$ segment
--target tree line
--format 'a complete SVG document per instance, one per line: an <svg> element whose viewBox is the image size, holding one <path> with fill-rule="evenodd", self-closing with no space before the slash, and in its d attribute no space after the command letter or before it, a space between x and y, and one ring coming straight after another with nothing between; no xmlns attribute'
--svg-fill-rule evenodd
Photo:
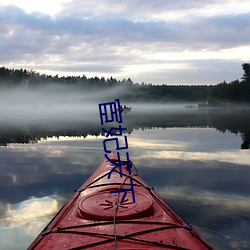
<svg viewBox="0 0 250 250"><path fill-rule="evenodd" d="M54 76L45 74L41 74L33 70L19 69L11 69L3 67L0 67L0 87L13 87L36 88L49 85L55 83L79 88L83 91L95 90L97 89L100 91L107 89L111 89L115 87L122 87L120 88L126 91L120 91L116 97L121 99L123 101L148 101L159 102L182 101L201 102L215 106L228 103L250 103L250 64L246 63L242 64L243 74L242 78L228 82L224 81L215 85L169 85L165 84L159 85L154 85L151 83L134 83L130 78L121 80L111 77L106 79L103 77L91 77L89 78L84 75L80 76L64 76L60 77L57 75Z"/></svg>
<svg viewBox="0 0 250 250"><path fill-rule="evenodd" d="M214 86L211 90L211 92L209 96L209 103L214 104L227 103L231 102L232 103L250 103L250 65L249 63L245 63L241 65L244 72L242 77L241 80L237 79L228 83L225 81L221 83Z"/></svg>

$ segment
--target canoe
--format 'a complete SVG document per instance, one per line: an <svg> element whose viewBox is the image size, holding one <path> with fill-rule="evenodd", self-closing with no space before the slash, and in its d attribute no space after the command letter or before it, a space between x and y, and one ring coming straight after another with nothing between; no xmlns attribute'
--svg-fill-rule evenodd
<svg viewBox="0 0 250 250"><path fill-rule="evenodd" d="M125 161L119 158L116 153L111 152L103 161L92 175L74 194L71 198L37 237L29 247L28 249L105 249L120 249L124 250L141 249L190 249L194 250L203 249L212 249L188 223L145 182L137 175L131 162Z"/></svg>

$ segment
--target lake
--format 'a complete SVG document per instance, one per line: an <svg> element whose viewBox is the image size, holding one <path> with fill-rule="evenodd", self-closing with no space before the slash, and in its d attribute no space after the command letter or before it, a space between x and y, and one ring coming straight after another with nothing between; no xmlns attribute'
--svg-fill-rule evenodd
<svg viewBox="0 0 250 250"><path fill-rule="evenodd" d="M129 156L137 168L139 176L151 186L189 223L201 234L208 243L216 249L250 249L250 113L250 109L200 109L181 105L143 106L134 104L131 112L123 116L122 127L127 129L128 148ZM102 126L97 106L82 113L71 110L56 111L51 107L33 107L25 112L26 116L5 116L0 119L0 232L1 249L25 249L79 186L90 176L104 158L103 142L104 138L103 127L107 129L111 126ZM110 142L109 149L114 151L116 146ZM122 150L121 155L125 155L126 150Z"/></svg>

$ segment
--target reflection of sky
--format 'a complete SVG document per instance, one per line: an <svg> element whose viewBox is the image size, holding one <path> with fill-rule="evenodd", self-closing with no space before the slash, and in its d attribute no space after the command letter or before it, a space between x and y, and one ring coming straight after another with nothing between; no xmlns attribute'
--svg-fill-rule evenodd
<svg viewBox="0 0 250 250"><path fill-rule="evenodd" d="M228 133L222 133L216 130L208 128L187 128L183 129L173 128L166 129L138 130L129 138L130 151L130 155L136 164L139 171L139 175L151 185L155 187L156 191L178 211L191 223L195 225L210 242L214 242L216 249L250 249L250 217L249 213L250 209L250 188L249 184L250 176L250 152L238 149L241 142L241 137Z"/></svg>
<svg viewBox="0 0 250 250"><path fill-rule="evenodd" d="M170 151L176 150L176 148L181 151L203 152L212 151L231 150L237 148L242 142L241 137L228 133L230 132L223 133L211 128L168 128L164 129L142 130L141 129L134 132L129 144L131 146L135 145L143 148L149 146L154 149L154 146L161 147L160 150L163 149Z"/></svg>
<svg viewBox="0 0 250 250"><path fill-rule="evenodd" d="M59 203L60 197L55 197L51 197L35 198L31 198L20 203L16 204L6 204L4 215L0 219L0 235L1 249L22 249L25 245L29 245L32 240L37 236L37 233L43 229L47 223L47 222L59 209L62 204Z"/></svg>
<svg viewBox="0 0 250 250"><path fill-rule="evenodd" d="M223 133L207 128L168 128L160 129L134 130L132 134L128 137L129 153L130 158L138 168L139 174L149 185L154 186L164 199L177 209L184 218L199 229L205 237L222 249L243 249L243 241L249 247L250 218L249 213L250 209L249 188L250 172L249 164L250 160L249 151L238 150L241 141L241 137L228 133ZM25 145L15 144L0 149L0 176L1 180L0 185L1 190L0 197L0 241L5 243L11 250L13 241L8 243L9 239L15 235L17 249L25 248L35 236L50 219L52 214L58 209L60 199L68 199L74 190L78 188L91 174L104 157L103 143L103 137L74 138L59 137L59 140L54 138L34 144ZM109 143L110 150L114 149L116 145ZM218 233L223 234L218 239Z"/></svg>
<svg viewBox="0 0 250 250"><path fill-rule="evenodd" d="M241 142L241 137L232 134L228 132L222 133L216 130L209 128L168 128L164 130L162 129L149 130L139 130L135 131L129 140L129 148L133 147L132 154L135 150L139 151L135 154L136 158L139 154L139 158L146 158L173 159L193 160L208 161L213 161L212 160L245 165L250 166L249 151L239 150L238 149ZM143 153L139 152L141 149Z"/></svg>

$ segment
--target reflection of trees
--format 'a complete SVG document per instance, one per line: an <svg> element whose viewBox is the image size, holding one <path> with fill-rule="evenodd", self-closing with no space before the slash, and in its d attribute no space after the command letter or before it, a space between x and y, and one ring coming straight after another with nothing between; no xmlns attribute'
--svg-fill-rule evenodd
<svg viewBox="0 0 250 250"><path fill-rule="evenodd" d="M79 125L71 124L66 125L57 123L55 124L49 124L45 129L38 126L30 126L26 125L25 128L18 126L14 127L12 126L10 130L7 125L0 127L0 146L6 146L12 143L19 143L23 144L36 143L41 139L45 139L45 140L49 138L56 137L59 139L60 136L77 137L86 137L89 135L96 135L96 136L100 135L100 130L101 126L92 124L77 124ZM27 127L29 128L27 133Z"/></svg>
<svg viewBox="0 0 250 250"><path fill-rule="evenodd" d="M224 133L224 132L228 131L235 134L240 134L243 141L241 147L243 149L248 149L250 144L250 110L193 110L191 111L173 112L169 111L147 112L133 112L123 117L122 127L127 129L126 133L131 134L134 130L141 129L160 128L183 127L209 127L214 128ZM0 146L6 146L12 143L36 143L40 140L49 138L62 136L77 137L85 137L89 135L99 136L100 134L104 135L101 127L105 127L107 130L112 126L101 126L101 124L97 122L80 123L65 124L51 123L44 129L42 129L38 126L29 126L27 133L27 125L24 129L20 127L9 129L7 125L0 127ZM113 127L118 127L118 124L112 124Z"/></svg>
<svg viewBox="0 0 250 250"><path fill-rule="evenodd" d="M250 144L250 110L227 110L219 109L217 110L194 110L193 112L171 113L145 114L136 116L137 122L131 120L128 123L127 128L139 129L140 128L154 128L183 127L209 127L214 128L218 130L223 133L227 131L231 133L237 134L241 135L243 142L241 146L242 149L248 149Z"/></svg>
<svg viewBox="0 0 250 250"><path fill-rule="evenodd" d="M241 149L249 149L250 143L250 132L249 132L247 133L246 133L242 135L243 143L241 145Z"/></svg>
<svg viewBox="0 0 250 250"><path fill-rule="evenodd" d="M13 143L28 144L33 144L38 142L38 140L35 136L31 135L26 135L22 132L24 131L8 131L7 133L5 132L0 132L0 146L6 146L9 144Z"/></svg>

